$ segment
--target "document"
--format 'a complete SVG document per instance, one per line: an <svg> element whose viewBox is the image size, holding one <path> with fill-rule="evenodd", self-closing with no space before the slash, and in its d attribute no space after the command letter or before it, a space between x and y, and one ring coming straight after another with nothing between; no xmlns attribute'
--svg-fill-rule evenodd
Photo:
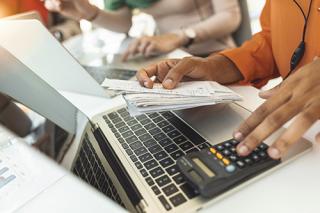
<svg viewBox="0 0 320 213"><path fill-rule="evenodd" d="M146 88L142 86L136 81L106 79L101 85L106 89L114 91L121 92L128 105L129 112L132 116L136 116L140 114L153 112L183 109L229 102L242 100L241 96L237 94L228 88L212 81L198 81L182 82L174 89L170 90L163 88L161 83L154 83L153 89Z"/></svg>

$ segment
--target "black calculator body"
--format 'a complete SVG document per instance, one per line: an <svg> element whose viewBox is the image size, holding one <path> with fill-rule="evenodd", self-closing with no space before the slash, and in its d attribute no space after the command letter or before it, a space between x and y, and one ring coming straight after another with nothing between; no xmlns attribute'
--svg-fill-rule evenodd
<svg viewBox="0 0 320 213"><path fill-rule="evenodd" d="M238 145L238 141L232 139L219 144L218 144L206 149L196 152L190 153L177 160L177 165L188 183L204 197L211 198L227 191L263 172L275 166L282 161L271 159L266 152L269 146L263 143L252 152L249 156L243 157L238 156L236 152L236 146Z"/></svg>

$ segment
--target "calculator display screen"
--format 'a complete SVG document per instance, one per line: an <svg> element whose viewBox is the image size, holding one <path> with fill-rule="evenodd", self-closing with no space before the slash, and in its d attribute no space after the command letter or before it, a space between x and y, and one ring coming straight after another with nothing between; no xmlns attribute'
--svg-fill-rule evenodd
<svg viewBox="0 0 320 213"><path fill-rule="evenodd" d="M215 173L206 165L198 158L192 158L192 160L206 175L211 178L215 176Z"/></svg>

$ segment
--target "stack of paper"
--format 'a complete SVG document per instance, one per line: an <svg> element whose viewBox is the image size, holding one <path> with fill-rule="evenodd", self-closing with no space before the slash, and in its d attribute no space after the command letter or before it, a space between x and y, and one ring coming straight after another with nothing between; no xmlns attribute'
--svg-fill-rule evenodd
<svg viewBox="0 0 320 213"><path fill-rule="evenodd" d="M102 86L110 90L117 91L121 91L125 100L126 100L130 114L134 116L145 113L160 111L174 110L183 109L229 102L242 100L240 96L226 87L221 85L216 82L208 81L201 81L183 82L179 84L177 88L170 90L164 89L160 83L154 83L153 89L149 89L141 86L137 81L116 80L106 79L102 84Z"/></svg>

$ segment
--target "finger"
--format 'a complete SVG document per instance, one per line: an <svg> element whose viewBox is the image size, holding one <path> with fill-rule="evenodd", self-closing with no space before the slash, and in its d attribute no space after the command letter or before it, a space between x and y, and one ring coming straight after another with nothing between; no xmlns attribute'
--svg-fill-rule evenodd
<svg viewBox="0 0 320 213"><path fill-rule="evenodd" d="M320 107L320 103L319 105L310 107L305 110L301 113L298 116L295 120L289 127L280 137L279 139L269 147L268 152L269 156L274 159L278 159L285 155L289 148L293 146L304 134L317 120L320 116L320 112L319 111Z"/></svg>
<svg viewBox="0 0 320 213"><path fill-rule="evenodd" d="M153 43L152 43L146 48L144 53L145 57L149 57L153 55L155 53L156 45Z"/></svg>
<svg viewBox="0 0 320 213"><path fill-rule="evenodd" d="M194 67L195 66L191 66L190 62L191 62L190 56L186 58L182 59L178 64L171 69L169 71L165 77L165 78L162 84L163 84L163 87L167 89L171 89L175 88L184 76L189 73L193 71Z"/></svg>
<svg viewBox="0 0 320 213"><path fill-rule="evenodd" d="M289 120L295 116L298 112L298 108L295 103L289 102L280 107L280 108L273 112L263 120L261 124L260 124L241 142L237 147L237 151L240 156L246 156L250 154L260 143L268 137L282 126Z"/></svg>
<svg viewBox="0 0 320 213"><path fill-rule="evenodd" d="M150 45L151 41L147 40L142 40L144 41L140 42L140 44L138 48L138 52L144 55L146 54L144 54L145 52L147 47Z"/></svg>
<svg viewBox="0 0 320 213"><path fill-rule="evenodd" d="M259 97L264 99L268 99L274 95L279 91L281 85L282 84L278 85L271 89L270 90L262 91L259 93Z"/></svg>
<svg viewBox="0 0 320 213"><path fill-rule="evenodd" d="M291 98L291 93L283 93L272 97L272 98L268 100L255 110L239 127L234 133L233 135L236 140L241 141L251 132L269 115L274 111L280 106L288 102Z"/></svg>
<svg viewBox="0 0 320 213"><path fill-rule="evenodd" d="M160 62L156 64L153 64L145 68L138 71L136 76L141 85L145 86L148 88L152 88L153 84L152 80L150 78L154 76L156 76L158 80L163 80L164 77L169 70L178 63L179 60L177 59L172 59L168 60L165 60Z"/></svg>
<svg viewBox="0 0 320 213"><path fill-rule="evenodd" d="M137 49L140 43L140 39L137 39L131 43L128 48L125 52L122 57L122 61L127 61L129 57L130 56L134 55L137 51Z"/></svg>

